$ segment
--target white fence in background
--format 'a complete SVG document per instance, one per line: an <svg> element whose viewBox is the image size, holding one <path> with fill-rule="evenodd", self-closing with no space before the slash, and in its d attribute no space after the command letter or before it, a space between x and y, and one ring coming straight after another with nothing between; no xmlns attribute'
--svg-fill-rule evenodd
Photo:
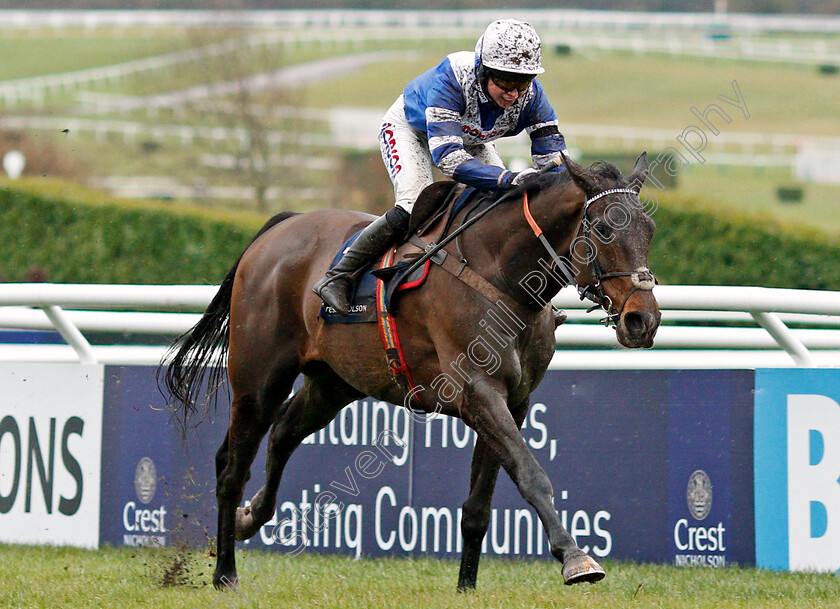
<svg viewBox="0 0 840 609"><path fill-rule="evenodd" d="M833 292L745 287L695 286L659 286L654 290L664 316L653 350L619 349L613 331L597 323L602 314L585 312L592 303L579 301L573 289L565 289L555 299L556 305L569 311L569 321L557 330L557 349L551 368L660 368L664 369L840 366L840 292ZM0 344L0 361L31 362L71 362L121 364L157 364L167 346L92 345L86 334L101 332L176 336L194 325L216 291L218 286L26 284L0 284L0 328L57 330L66 341L66 345Z"/></svg>
<svg viewBox="0 0 840 609"><path fill-rule="evenodd" d="M549 48L559 44L568 45L572 50L591 49L606 51L623 51L638 54L648 53L746 61L759 61L801 64L836 64L840 59L840 44L822 39L810 39L806 40L784 39L755 40L751 38L715 38L698 33L692 34L676 33L652 36L648 34L630 33L622 35L607 32L599 34L585 33L576 35L565 33L551 34L543 38L543 44Z"/></svg>
<svg viewBox="0 0 840 609"><path fill-rule="evenodd" d="M50 11L0 10L0 30L47 28L80 28L92 32L98 28L151 27L226 27L280 30L254 33L245 37L108 66L0 82L0 96L8 106L26 98L42 104L44 96L142 73L168 69L181 64L231 53L245 46L273 46L292 47L305 44L360 47L366 43L389 40L475 38L491 20L498 19L498 10L452 11L379 11L357 10L303 11ZM529 20L541 31L544 46L566 45L576 48L796 63L836 65L840 60L840 42L830 39L782 39L754 40L753 35L772 32L840 33L840 15L755 15L700 13L651 13L641 12L519 9L506 11L506 15Z"/></svg>
<svg viewBox="0 0 840 609"><path fill-rule="evenodd" d="M0 129L17 130L62 131L66 129L68 138L84 134L102 141L111 136L119 137L127 144L142 138L173 141L188 147L199 141L209 143L234 141L244 148L250 136L245 128L207 127L179 124L155 124L132 121L77 117L6 115L0 117ZM822 154L840 150L840 136L798 135L782 133L733 131L720 134L707 142L708 152L702 153L708 162L743 164L742 155L765 157L768 165L793 165L798 151L806 149ZM322 111L319 122L331 124L331 133L304 133L272 130L267 132L267 143L278 147L291 144L311 148L343 148L359 150L378 149L376 137L384 109L338 107ZM640 146L649 145L659 149L677 145L675 138L681 134L679 130L650 127L632 127L617 125L571 123L560 126L565 136L577 140L587 138L597 145L637 150ZM513 150L526 158L530 156L530 142L526 135L496 141L497 147Z"/></svg>
<svg viewBox="0 0 840 609"><path fill-rule="evenodd" d="M63 28L122 28L151 27L338 28L482 29L490 22L499 18L499 10L381 10L349 9L345 10L257 10L253 11L213 10L0 10L0 29ZM747 33L778 32L840 32L840 17L832 15L751 14L605 11L565 9L521 9L505 9L505 16L526 20L541 28L567 29L600 27L618 31L633 30L707 30L711 28L727 28L732 31Z"/></svg>

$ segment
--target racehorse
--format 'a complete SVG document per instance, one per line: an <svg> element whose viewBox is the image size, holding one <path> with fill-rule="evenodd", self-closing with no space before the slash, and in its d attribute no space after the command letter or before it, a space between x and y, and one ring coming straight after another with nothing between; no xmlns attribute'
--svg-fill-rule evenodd
<svg viewBox="0 0 840 609"><path fill-rule="evenodd" d="M221 283L220 289L196 326L182 336L165 359L164 383L184 417L195 408L206 373L211 385L222 380L225 356L232 398L229 427L216 457L218 515L217 560L213 581L217 588L236 581L234 542L252 537L273 515L278 487L287 459L306 437L326 426L345 405L366 395L428 413L436 412L459 417L478 434L471 465L470 490L462 512L463 549L457 589L475 588L482 542L491 517L491 499L500 467L504 468L544 525L552 555L561 561L565 584L603 579L604 569L581 549L560 522L549 479L528 448L520 430L529 405L529 396L543 378L556 347L554 313L549 299L571 280L607 312L607 321L614 323L618 342L630 348L651 347L661 317L652 289L655 281L647 266L648 249L655 227L638 196L649 167L643 152L630 176L623 176L613 164L599 162L587 169L564 156L565 168L542 172L514 190L443 249L469 269L470 281L433 266L421 288L400 294L397 313L403 356L418 392L396 382L386 362L376 324L327 324L318 316L321 303L310 287L324 274L338 248L373 217L343 210L321 210L302 214L280 213L266 223ZM265 484L246 507L239 507L257 448L269 430ZM493 337L506 344L492 367L476 348L476 337L504 313L508 322ZM448 190L450 182L431 185L420 197L433 198ZM454 221L455 226L480 207L462 207ZM288 398L296 377L304 375L302 388Z"/></svg>

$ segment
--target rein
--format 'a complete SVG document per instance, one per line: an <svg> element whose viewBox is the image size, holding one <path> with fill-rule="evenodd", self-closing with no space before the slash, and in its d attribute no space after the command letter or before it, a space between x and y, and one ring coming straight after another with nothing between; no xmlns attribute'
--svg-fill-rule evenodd
<svg viewBox="0 0 840 609"><path fill-rule="evenodd" d="M577 287L581 300L588 298L598 304L586 311L588 312L600 307L608 314L601 321L608 325L617 323L630 296L640 290L651 291L656 283L655 277L647 267L640 268L635 271L621 271L604 273L595 256L589 265L595 282L592 288L588 286ZM407 268L399 272L399 277L406 277L438 253L446 245L500 204L512 198L513 193L507 193L463 223L438 243L427 246L423 255L419 257ZM523 191L523 212L530 227L560 271L568 267L548 242L541 228L530 212L527 191ZM634 190L623 188L617 188L604 191L586 200L584 204L583 218L578 229L577 238L583 236L587 248L591 248L591 225L588 215L589 206L595 201L610 194L625 194L638 195ZM631 277L633 287L625 298L620 307L616 309L611 299L603 292L602 281L620 277ZM538 171L542 174L561 166L562 162L555 161ZM570 283L574 278L569 278Z"/></svg>
<svg viewBox="0 0 840 609"><path fill-rule="evenodd" d="M578 286L578 293L581 299L589 298L597 304L586 311L589 312L600 306L608 315L601 321L608 325L617 323L629 298L637 291L642 290L651 291L656 283L655 277L647 267L640 268L635 271L620 271L604 273L597 260L597 256L593 256L589 265L594 281L592 288L588 286ZM594 201L611 194L625 194L638 195L634 190L623 188L616 188L604 191L586 200L584 204L583 215L576 239L582 236L586 245L588 252L592 254L591 237L591 223L588 216L589 207ZM559 270L563 270L567 266L547 241L541 228L531 213L526 191L523 196L523 212L530 227ZM616 309L611 299L604 293L602 281L619 277L631 277L633 287L625 297L620 307Z"/></svg>
<svg viewBox="0 0 840 609"><path fill-rule="evenodd" d="M464 222L451 233L436 244L430 244L425 250L424 254L416 259L406 270L400 272L400 277L406 277L412 272L421 266L428 260L432 258L446 245L500 204L511 199L514 193L510 192L505 194ZM540 174L554 169L560 165L555 162L548 165L539 171Z"/></svg>

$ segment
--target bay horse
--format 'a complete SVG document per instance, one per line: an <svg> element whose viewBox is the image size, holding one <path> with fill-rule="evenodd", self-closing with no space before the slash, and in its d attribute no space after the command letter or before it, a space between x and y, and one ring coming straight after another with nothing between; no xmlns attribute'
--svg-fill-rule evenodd
<svg viewBox="0 0 840 609"><path fill-rule="evenodd" d="M649 168L643 152L630 176L623 176L614 165L601 162L587 169L564 156L565 169L544 172L504 195L505 200L444 248L472 270L473 286L433 265L423 286L400 295L397 318L404 357L416 386L425 389L412 396L411 409L459 417L478 434L472 459L469 495L463 505L461 528L463 541L458 590L475 588L482 543L491 518L491 500L500 466L507 472L526 501L535 509L545 529L552 555L563 563L562 574L566 584L603 579L603 568L579 548L554 509L552 485L519 432L529 405L529 396L543 378L556 347L555 319L549 299L572 278L580 292L601 305L614 325L619 343L630 348L651 347L661 318L646 257L655 226L637 197ZM292 453L306 437L326 426L345 405L364 396L404 405L407 391L389 371L376 323L327 324L319 317L320 301L310 287L323 276L338 248L354 233L371 221L372 216L345 210L320 210L302 214L281 213L267 222L228 273L200 321L174 344L159 370L181 416L194 410L206 374L212 384L222 381L225 362L232 395L229 427L216 457L218 517L216 569L212 581L217 588L236 581L235 541L251 538L272 517L281 474ZM487 323L482 314L502 314L502 307L518 321L504 338L508 343L497 366L489 367L470 348ZM269 432L265 483L247 506L239 508L252 463L264 435ZM433 184L422 196L432 196L449 188L447 183ZM288 398L296 377L304 375L302 388ZM434 383L448 372L458 383ZM461 209L455 225L476 209Z"/></svg>

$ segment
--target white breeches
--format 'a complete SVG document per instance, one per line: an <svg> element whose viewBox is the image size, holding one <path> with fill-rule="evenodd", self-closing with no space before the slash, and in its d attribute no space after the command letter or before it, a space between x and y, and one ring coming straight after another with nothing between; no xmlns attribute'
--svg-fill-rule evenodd
<svg viewBox="0 0 840 609"><path fill-rule="evenodd" d="M403 95L401 95L384 115L379 138L380 148L383 161L394 186L396 206L401 207L410 213L417 198L422 190L434 182L432 161L426 134L416 130L409 124L405 116ZM487 143L465 148L468 153L484 164L505 167L493 143Z"/></svg>

